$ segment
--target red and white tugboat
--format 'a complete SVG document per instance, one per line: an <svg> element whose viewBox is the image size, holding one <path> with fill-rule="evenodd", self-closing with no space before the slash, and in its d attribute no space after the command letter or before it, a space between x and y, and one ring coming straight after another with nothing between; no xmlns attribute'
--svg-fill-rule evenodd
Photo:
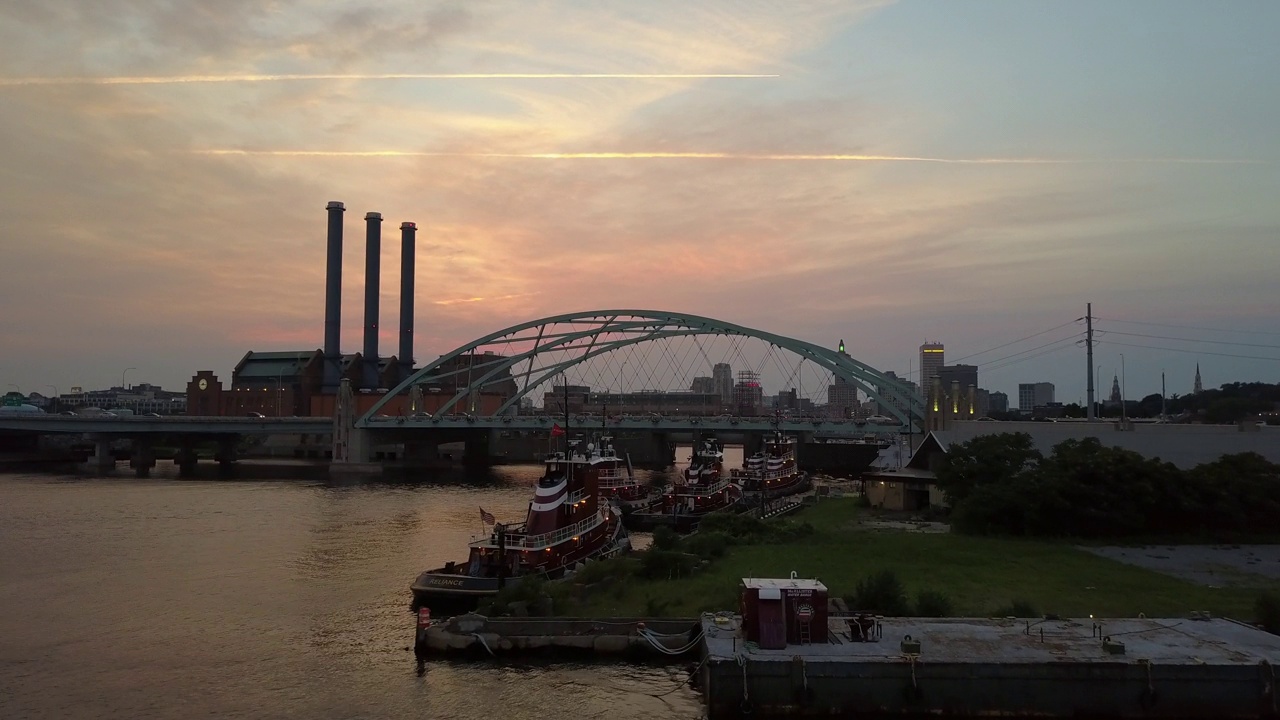
<svg viewBox="0 0 1280 720"><path fill-rule="evenodd" d="M530 577L559 579L581 562L609 557L630 550L630 540L619 508L599 496L599 478L617 463L616 455L603 455L595 444L580 439L561 452L550 453L545 460L546 471L536 484L534 496L524 523L496 523L493 516L481 510L482 519L494 525L489 536L471 542L469 558L463 563L448 562L444 567L422 572L411 586L416 607L469 605L498 592L505 585Z"/></svg>
<svg viewBox="0 0 1280 720"><path fill-rule="evenodd" d="M745 470L736 477L741 479L743 490L749 497L762 495L766 500L799 493L809 489L810 483L808 475L799 469L796 457L796 439L776 432L773 437L766 439L764 449L745 460Z"/></svg>
<svg viewBox="0 0 1280 720"><path fill-rule="evenodd" d="M665 525L681 532L693 531L703 517L712 512L735 508L743 498L742 489L723 473L723 451L714 438L703 438L695 444L689 467L685 470L681 481L673 484L655 501L645 508L629 513L625 517L628 526L635 530L649 530Z"/></svg>
<svg viewBox="0 0 1280 720"><path fill-rule="evenodd" d="M653 502L656 489L652 484L637 479L629 460L618 457L612 443L612 438L607 435L599 435L595 441L601 460L598 477L598 488L602 499L611 501L619 507L624 513L645 507Z"/></svg>

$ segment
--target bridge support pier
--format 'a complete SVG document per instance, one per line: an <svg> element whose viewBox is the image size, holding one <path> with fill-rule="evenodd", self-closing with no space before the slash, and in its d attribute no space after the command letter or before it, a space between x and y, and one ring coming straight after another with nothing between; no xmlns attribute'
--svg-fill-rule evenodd
<svg viewBox="0 0 1280 720"><path fill-rule="evenodd" d="M480 466L487 465L491 463L490 452L495 431L489 430L470 431L466 437L463 458L464 464Z"/></svg>
<svg viewBox="0 0 1280 720"><path fill-rule="evenodd" d="M185 438L180 442L180 446L175 455L174 461L178 468L180 477L193 477L196 473L198 458L194 448L194 442L189 438Z"/></svg>
<svg viewBox="0 0 1280 720"><path fill-rule="evenodd" d="M237 459L238 436L220 436L217 441L217 447L214 458L219 465L219 476L224 477L233 477L235 473L235 463Z"/></svg>
<svg viewBox="0 0 1280 720"><path fill-rule="evenodd" d="M151 440L147 438L134 438L132 442L130 461L130 467L134 469L135 476L139 478L149 478L151 468L155 466L156 462L155 455Z"/></svg>
<svg viewBox="0 0 1280 720"><path fill-rule="evenodd" d="M100 475L106 475L114 470L116 462L113 452L111 439L106 437L92 435L89 439L94 443L94 453L88 459L84 466L85 470Z"/></svg>
<svg viewBox="0 0 1280 720"><path fill-rule="evenodd" d="M371 462L374 440L372 432L366 429L352 428L346 435L345 444L335 442L335 454L329 466L329 474L332 479L344 481L358 481L368 478L377 477L383 474L382 463Z"/></svg>

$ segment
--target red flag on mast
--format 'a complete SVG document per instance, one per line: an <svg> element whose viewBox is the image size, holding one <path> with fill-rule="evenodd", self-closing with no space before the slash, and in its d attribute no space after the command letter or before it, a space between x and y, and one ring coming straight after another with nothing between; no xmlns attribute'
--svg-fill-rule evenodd
<svg viewBox="0 0 1280 720"><path fill-rule="evenodd" d="M565 431L557 424L553 425L550 433L551 437L555 437L564 435Z"/></svg>

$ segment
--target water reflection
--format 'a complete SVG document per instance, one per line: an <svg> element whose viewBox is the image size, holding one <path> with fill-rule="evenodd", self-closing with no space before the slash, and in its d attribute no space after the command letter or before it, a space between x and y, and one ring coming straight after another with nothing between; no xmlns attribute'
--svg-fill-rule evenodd
<svg viewBox="0 0 1280 720"><path fill-rule="evenodd" d="M469 538L482 531L480 506L508 521L522 518L540 466L493 467L480 482L471 475L333 487L324 482L241 480L235 482L168 479L162 466L152 480L0 475L0 707L1 718L168 718L173 716L352 718L360 717L539 718L571 706L576 717L699 718L699 696L683 685L679 668L569 665L432 663L423 677L414 674L408 585L421 569L464 557Z"/></svg>

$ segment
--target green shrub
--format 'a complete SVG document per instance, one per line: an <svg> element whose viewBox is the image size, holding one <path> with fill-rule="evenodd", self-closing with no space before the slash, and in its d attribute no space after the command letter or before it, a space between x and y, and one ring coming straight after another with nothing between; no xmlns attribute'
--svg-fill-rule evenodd
<svg viewBox="0 0 1280 720"><path fill-rule="evenodd" d="M953 612L952 602L948 596L940 591L922 590L916 595L915 608L915 616L922 617L939 618L952 616Z"/></svg>
<svg viewBox="0 0 1280 720"><path fill-rule="evenodd" d="M1264 592L1257 599L1255 603L1255 620L1266 631L1280 636L1280 595L1270 592Z"/></svg>
<svg viewBox="0 0 1280 720"><path fill-rule="evenodd" d="M999 608L992 612L992 617L1040 618L1040 615L1032 604L1025 600L1013 600L1009 605Z"/></svg>
<svg viewBox="0 0 1280 720"><path fill-rule="evenodd" d="M718 559L724 555L731 543L730 537L722 532L716 531L708 532L700 531L682 541L683 550L708 560Z"/></svg>
<svg viewBox="0 0 1280 720"><path fill-rule="evenodd" d="M695 556L676 551L651 549L642 554L640 564L640 576L650 579L673 579L687 576L691 574L698 563L699 559Z"/></svg>
<svg viewBox="0 0 1280 720"><path fill-rule="evenodd" d="M667 617L670 611L671 604L671 600L663 600L653 597L647 597L645 604L645 617L658 618Z"/></svg>
<svg viewBox="0 0 1280 720"><path fill-rule="evenodd" d="M905 590L901 582L892 570L883 570L859 581L853 595L845 598L851 609L864 612L869 612L889 616L906 616L909 612L909 604Z"/></svg>
<svg viewBox="0 0 1280 720"><path fill-rule="evenodd" d="M632 557L621 556L604 560L600 560L589 562L580 570L573 575L573 582L583 585L612 582L624 579L634 574L638 568L638 561Z"/></svg>
<svg viewBox="0 0 1280 720"><path fill-rule="evenodd" d="M660 526L654 530L653 535L652 548L665 551L674 550L679 546L681 538L674 530L666 526Z"/></svg>

